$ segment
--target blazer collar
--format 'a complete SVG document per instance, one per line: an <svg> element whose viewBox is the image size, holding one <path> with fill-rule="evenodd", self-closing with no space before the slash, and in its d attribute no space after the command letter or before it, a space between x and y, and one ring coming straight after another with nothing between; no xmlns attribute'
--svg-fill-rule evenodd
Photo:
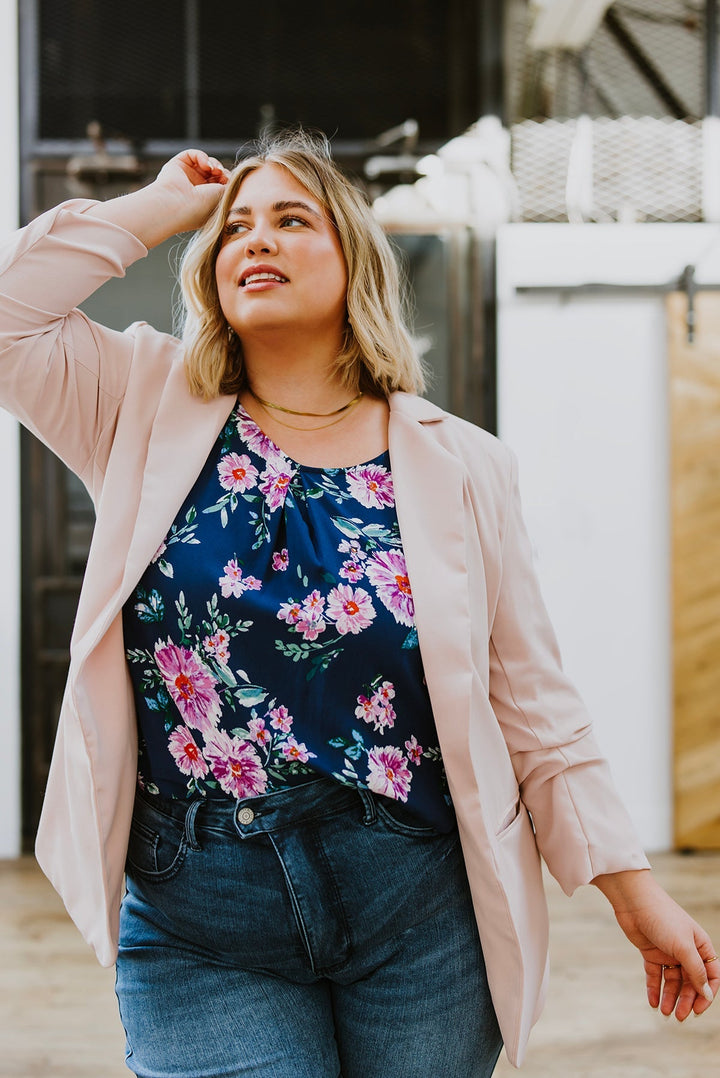
<svg viewBox="0 0 720 1078"><path fill-rule="evenodd" d="M389 400L391 414L395 414L420 423L427 423L442 422L448 418L448 414L432 402L416 395L398 391L390 395Z"/></svg>

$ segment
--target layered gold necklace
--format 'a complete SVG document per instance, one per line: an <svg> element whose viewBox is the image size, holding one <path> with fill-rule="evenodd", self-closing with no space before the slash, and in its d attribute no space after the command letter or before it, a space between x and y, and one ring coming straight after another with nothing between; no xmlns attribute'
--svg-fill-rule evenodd
<svg viewBox="0 0 720 1078"><path fill-rule="evenodd" d="M270 415L273 420L290 429L310 432L327 428L340 422L348 416L350 412L359 402L364 394L361 390L354 398L342 406L328 413L319 413L295 410L276 404L257 395L249 385L248 391L255 401ZM272 413L273 410L294 416L313 418L330 419L329 423L324 423L311 427L303 427L288 423Z"/></svg>

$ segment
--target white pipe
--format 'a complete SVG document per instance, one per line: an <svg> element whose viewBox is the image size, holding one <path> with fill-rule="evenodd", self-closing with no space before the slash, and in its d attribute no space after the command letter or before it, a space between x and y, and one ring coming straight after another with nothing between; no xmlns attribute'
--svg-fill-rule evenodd
<svg viewBox="0 0 720 1078"><path fill-rule="evenodd" d="M16 421L0 409L0 504L3 508L3 525L0 532L0 682L2 703L0 707L0 738L3 760L3 778L0 784L0 858L14 857L19 854L21 842L20 787L20 596L20 542L19 428ZM0 172L0 236L18 227L19 221L19 133L17 4L12 0L4 0L0 5L0 148L5 166Z"/></svg>

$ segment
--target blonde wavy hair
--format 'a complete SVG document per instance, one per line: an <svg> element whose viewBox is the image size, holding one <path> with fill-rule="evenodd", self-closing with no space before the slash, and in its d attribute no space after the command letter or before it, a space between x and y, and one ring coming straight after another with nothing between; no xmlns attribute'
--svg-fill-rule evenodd
<svg viewBox="0 0 720 1078"><path fill-rule="evenodd" d="M180 267L180 284L183 302L182 329L187 377L192 393L205 399L242 391L246 382L241 339L230 329L221 308L215 278L215 265L228 212L246 175L267 163L282 165L321 204L337 231L347 269L347 321L335 368L348 391L362 390L382 397L396 390L420 393L426 388L423 370L406 324L407 295L395 255L364 194L349 181L332 160L326 137L295 130L256 143L253 154L236 164L217 209L187 245Z"/></svg>

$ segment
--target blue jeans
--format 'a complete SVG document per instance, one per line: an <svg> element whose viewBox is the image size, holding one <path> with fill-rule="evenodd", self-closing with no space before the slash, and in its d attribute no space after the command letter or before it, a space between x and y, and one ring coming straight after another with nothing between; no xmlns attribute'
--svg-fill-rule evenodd
<svg viewBox="0 0 720 1078"><path fill-rule="evenodd" d="M501 1040L490 996L457 833L442 834L418 824L395 802L321 778L296 788L233 804L195 801L191 803L139 796L136 803L127 866L127 892L122 905L116 988L127 1039L127 1066L144 1078L489 1078L499 1055Z"/></svg>

